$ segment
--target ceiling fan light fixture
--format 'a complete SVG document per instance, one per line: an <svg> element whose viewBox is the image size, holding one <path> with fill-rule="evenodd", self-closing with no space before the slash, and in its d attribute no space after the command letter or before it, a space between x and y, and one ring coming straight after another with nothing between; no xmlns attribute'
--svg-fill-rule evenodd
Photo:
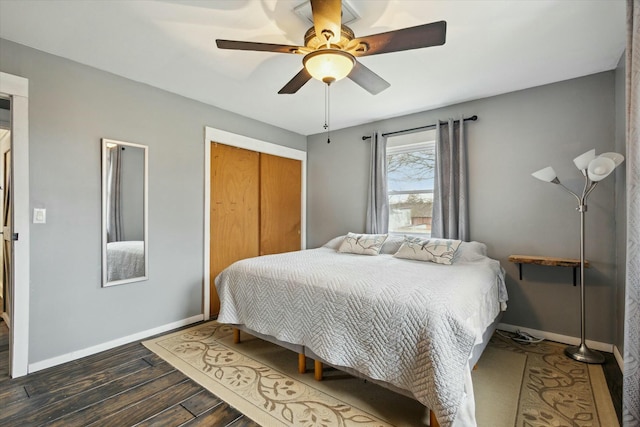
<svg viewBox="0 0 640 427"><path fill-rule="evenodd" d="M355 57L349 53L339 49L331 48L327 48L314 51L306 55L303 59L303 64L305 68L311 76L325 83L329 84L342 79L349 75L355 64Z"/></svg>

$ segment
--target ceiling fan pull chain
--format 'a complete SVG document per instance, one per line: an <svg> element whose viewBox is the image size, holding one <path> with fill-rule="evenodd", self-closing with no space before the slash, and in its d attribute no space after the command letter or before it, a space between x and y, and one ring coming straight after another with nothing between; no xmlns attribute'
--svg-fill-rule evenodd
<svg viewBox="0 0 640 427"><path fill-rule="evenodd" d="M325 89L325 120L324 129L327 130L327 141L328 145L331 141L330 140L330 85L331 84L327 83Z"/></svg>

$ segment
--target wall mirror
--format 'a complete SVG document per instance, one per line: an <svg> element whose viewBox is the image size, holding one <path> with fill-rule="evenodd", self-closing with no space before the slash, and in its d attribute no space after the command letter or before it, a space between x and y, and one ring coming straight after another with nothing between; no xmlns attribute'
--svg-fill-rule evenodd
<svg viewBox="0 0 640 427"><path fill-rule="evenodd" d="M103 287L148 280L148 146L109 139L102 139L102 283Z"/></svg>

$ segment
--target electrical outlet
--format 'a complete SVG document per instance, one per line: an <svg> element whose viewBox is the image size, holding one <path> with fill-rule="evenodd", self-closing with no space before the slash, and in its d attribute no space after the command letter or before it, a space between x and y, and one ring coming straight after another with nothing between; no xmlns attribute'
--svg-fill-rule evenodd
<svg viewBox="0 0 640 427"><path fill-rule="evenodd" d="M38 223L42 224L46 223L46 209L42 208L34 208L33 222L34 224Z"/></svg>

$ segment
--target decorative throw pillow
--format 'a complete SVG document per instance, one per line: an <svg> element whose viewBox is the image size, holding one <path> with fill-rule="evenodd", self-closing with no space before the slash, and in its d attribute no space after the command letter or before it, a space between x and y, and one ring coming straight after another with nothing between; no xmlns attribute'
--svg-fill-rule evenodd
<svg viewBox="0 0 640 427"><path fill-rule="evenodd" d="M461 243L461 240L437 239L425 239L414 237L405 237L405 241L400 248L393 256L400 258L431 262L448 265L452 265L454 256Z"/></svg>
<svg viewBox="0 0 640 427"><path fill-rule="evenodd" d="M359 234L348 232L338 250L338 252L346 253L370 255L378 255L382 246L388 235L386 234Z"/></svg>

